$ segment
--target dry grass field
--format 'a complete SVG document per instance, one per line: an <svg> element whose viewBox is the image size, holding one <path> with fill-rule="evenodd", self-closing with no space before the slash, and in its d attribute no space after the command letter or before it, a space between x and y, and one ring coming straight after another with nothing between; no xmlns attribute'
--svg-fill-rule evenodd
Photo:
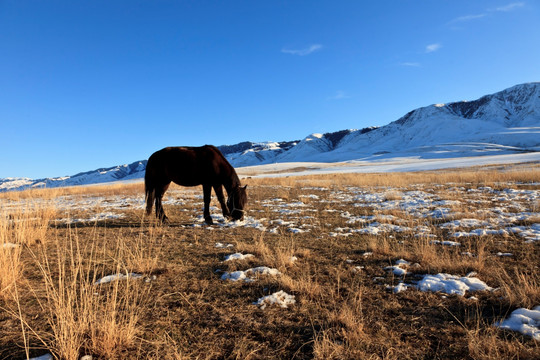
<svg viewBox="0 0 540 360"><path fill-rule="evenodd" d="M540 303L540 166L531 164L519 167L483 168L433 172L386 174L340 174L308 177L248 178L249 210L241 223L224 222L214 197L212 212L216 225L208 226L202 222L202 189L173 187L165 195L164 207L172 223L164 227L144 214L143 183L0 193L0 359L25 359L49 353L53 358L70 360L89 355L97 359L540 359L538 324L531 323L532 336L498 326L518 308L535 309Z"/></svg>

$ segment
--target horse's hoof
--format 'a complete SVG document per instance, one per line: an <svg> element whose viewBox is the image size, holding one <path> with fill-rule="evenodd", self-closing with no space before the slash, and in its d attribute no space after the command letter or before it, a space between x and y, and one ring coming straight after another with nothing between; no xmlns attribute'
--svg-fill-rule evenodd
<svg viewBox="0 0 540 360"><path fill-rule="evenodd" d="M205 218L205 220L206 224L211 225L213 225L213 221L211 217L209 217Z"/></svg>

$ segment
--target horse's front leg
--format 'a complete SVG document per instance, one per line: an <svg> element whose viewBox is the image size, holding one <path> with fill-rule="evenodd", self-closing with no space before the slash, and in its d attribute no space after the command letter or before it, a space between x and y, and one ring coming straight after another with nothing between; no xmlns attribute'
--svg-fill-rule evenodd
<svg viewBox="0 0 540 360"><path fill-rule="evenodd" d="M204 205L204 209L203 213L205 221L208 225L212 225L213 223L212 219L210 215L209 207L211 198L211 194L212 186L210 185L205 185L207 184L203 185Z"/></svg>
<svg viewBox="0 0 540 360"><path fill-rule="evenodd" d="M218 184L219 185L213 185L213 187L217 197L222 209L223 215L226 219L230 218L230 213L225 201L222 185Z"/></svg>

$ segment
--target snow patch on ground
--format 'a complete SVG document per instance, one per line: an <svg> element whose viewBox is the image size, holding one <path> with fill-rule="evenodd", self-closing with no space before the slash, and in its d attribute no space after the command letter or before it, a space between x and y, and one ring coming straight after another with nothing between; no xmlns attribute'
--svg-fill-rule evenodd
<svg viewBox="0 0 540 360"><path fill-rule="evenodd" d="M87 223L98 222L102 221L120 219L125 217L125 214L120 214L109 212L105 212L103 213L94 214L94 215L87 218L69 218L61 219L57 220L58 223L65 224Z"/></svg>
<svg viewBox="0 0 540 360"><path fill-rule="evenodd" d="M38 357L30 358L30 360L52 360L53 358L52 354L48 353Z"/></svg>
<svg viewBox="0 0 540 360"><path fill-rule="evenodd" d="M431 243L429 244L434 244L448 246L461 246L461 243L452 241L444 240L446 241L433 240L429 242Z"/></svg>
<svg viewBox="0 0 540 360"><path fill-rule="evenodd" d="M235 254L227 255L224 260L225 262L229 261L238 260L243 260L254 257L254 255L253 254L249 254L233 253Z"/></svg>
<svg viewBox="0 0 540 360"><path fill-rule="evenodd" d="M396 294L407 290L408 288L413 287L415 286L407 284L401 282L397 284L399 285L393 286L388 286L387 288L391 290L392 290L392 292Z"/></svg>
<svg viewBox="0 0 540 360"><path fill-rule="evenodd" d="M230 244L224 244L219 242L215 244L215 247L218 248L229 248L234 247L234 245L229 243Z"/></svg>
<svg viewBox="0 0 540 360"><path fill-rule="evenodd" d="M296 304L295 295L290 295L285 292L281 290L270 295L259 298L256 303L255 301L253 304L258 306L262 309L265 309L269 305L276 304L282 308L286 308L290 305Z"/></svg>
<svg viewBox="0 0 540 360"><path fill-rule="evenodd" d="M484 290L491 291L494 289L479 279L470 274L468 276L462 277L454 275L440 273L436 275L425 275L421 281L417 285L418 289L425 292L429 291L434 292L442 292L448 294L455 294L463 297L467 291L480 291Z"/></svg>
<svg viewBox="0 0 540 360"><path fill-rule="evenodd" d="M8 243L3 243L2 246L3 249L11 249L20 247L20 245L18 244L7 242Z"/></svg>
<svg viewBox="0 0 540 360"><path fill-rule="evenodd" d="M135 273L126 273L128 274L120 273L116 273L118 274L109 275L102 278L96 281L94 284L95 285L103 284L108 283L115 281L127 279L138 279L143 277L143 275Z"/></svg>
<svg viewBox="0 0 540 360"><path fill-rule="evenodd" d="M383 269L392 271L396 276L405 276L407 273L407 268L410 264L411 263L403 259L400 259L396 261L395 265L386 267Z"/></svg>
<svg viewBox="0 0 540 360"><path fill-rule="evenodd" d="M525 308L521 308L513 311L509 318L502 321L494 325L500 328L519 332L524 335L531 336L534 340L540 341L540 306L538 306L531 310Z"/></svg>
<svg viewBox="0 0 540 360"><path fill-rule="evenodd" d="M224 280L239 281L241 280L246 282L250 282L254 281L257 276L265 275L276 276L281 274L278 269L262 266L253 268L243 271L225 272L220 279Z"/></svg>

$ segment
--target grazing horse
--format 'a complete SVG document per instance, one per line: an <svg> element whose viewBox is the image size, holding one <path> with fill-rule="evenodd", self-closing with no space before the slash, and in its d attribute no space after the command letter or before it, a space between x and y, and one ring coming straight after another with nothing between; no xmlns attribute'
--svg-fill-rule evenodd
<svg viewBox="0 0 540 360"><path fill-rule="evenodd" d="M247 202L246 186L242 187L239 179L234 169L219 150L214 146L206 145L201 147L167 147L152 154L148 160L145 175L146 210L147 214L151 213L153 204L155 201L156 217L163 222L169 221L162 207L162 199L171 182L184 186L197 186L202 184L204 197L204 219L207 224L213 224L209 209L212 187L221 206L224 217L239 220L243 218L245 206ZM228 197L227 203L225 203L222 186L226 189Z"/></svg>

